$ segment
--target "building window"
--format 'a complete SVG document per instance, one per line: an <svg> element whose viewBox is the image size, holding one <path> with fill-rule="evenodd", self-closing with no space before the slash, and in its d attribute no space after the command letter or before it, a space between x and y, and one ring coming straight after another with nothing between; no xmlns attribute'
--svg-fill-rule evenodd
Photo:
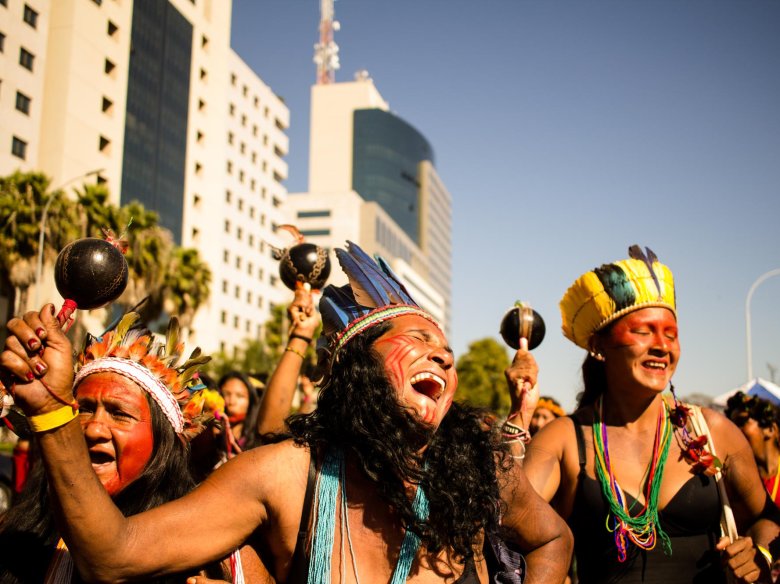
<svg viewBox="0 0 780 584"><path fill-rule="evenodd" d="M4 45L5 37L6 35L4 33L0 32L0 53L4 52Z"/></svg>
<svg viewBox="0 0 780 584"><path fill-rule="evenodd" d="M247 291L246 300L247 304L251 304L252 302L252 293L251 291Z"/></svg>
<svg viewBox="0 0 780 584"><path fill-rule="evenodd" d="M12 141L12 154L20 159L25 160L26 158L26 154L27 142L26 142L15 136L13 136Z"/></svg>
<svg viewBox="0 0 780 584"><path fill-rule="evenodd" d="M200 79L205 81L207 78L207 72L204 68L200 68Z"/></svg>
<svg viewBox="0 0 780 584"><path fill-rule="evenodd" d="M108 36L113 37L114 37L118 30L118 26L110 20L108 20L107 27L107 32Z"/></svg>
<svg viewBox="0 0 780 584"><path fill-rule="evenodd" d="M240 270L242 265L242 258L239 256L236 257L235 267Z"/></svg>
<svg viewBox="0 0 780 584"><path fill-rule="evenodd" d="M226 324L227 320L227 315L226 311L221 311L220 319L222 324Z"/></svg>
<svg viewBox="0 0 780 584"><path fill-rule="evenodd" d="M250 233L248 236L248 243L249 247L253 247L254 245L254 235Z"/></svg>
<svg viewBox="0 0 780 584"><path fill-rule="evenodd" d="M104 66L104 72L109 75L112 75L113 71L114 71L116 66L113 62L108 59L105 59Z"/></svg>
<svg viewBox="0 0 780 584"><path fill-rule="evenodd" d="M225 263L229 263L229 250L224 250L223 253L223 262Z"/></svg>
<svg viewBox="0 0 780 584"><path fill-rule="evenodd" d="M28 51L23 47L21 47L20 50L19 64L23 67L31 71L33 70L34 55Z"/></svg>
<svg viewBox="0 0 780 584"><path fill-rule="evenodd" d="M104 96L102 99L102 111L105 113L112 113L113 102L111 100Z"/></svg>
<svg viewBox="0 0 780 584"><path fill-rule="evenodd" d="M247 268L247 272L250 276L252 275L254 270L253 269L254 267L252 262L248 262Z"/></svg>
<svg viewBox="0 0 780 584"><path fill-rule="evenodd" d="M235 73L231 73L230 79L231 85L235 86L237 81L237 76Z"/></svg>
<svg viewBox="0 0 780 584"><path fill-rule="evenodd" d="M225 197L226 203L230 203L232 199L232 193L230 190L226 190Z"/></svg>
<svg viewBox="0 0 780 584"><path fill-rule="evenodd" d="M251 321L247 319L245 325L245 332L248 333L250 332L251 322Z"/></svg>
<svg viewBox="0 0 780 584"><path fill-rule="evenodd" d="M205 50L207 50L209 45L209 40L207 36L206 35L202 35L201 42L201 47Z"/></svg>
<svg viewBox="0 0 780 584"><path fill-rule="evenodd" d="M31 100L29 97L18 91L17 90L16 97L16 109L24 114L29 115L30 109Z"/></svg>
<svg viewBox="0 0 780 584"><path fill-rule="evenodd" d="M234 293L235 298L238 299L240 298L240 286L235 286Z"/></svg>
<svg viewBox="0 0 780 584"><path fill-rule="evenodd" d="M244 200L239 198L237 206L239 211L242 211L244 206Z"/></svg>
<svg viewBox="0 0 780 584"><path fill-rule="evenodd" d="M234 316L233 325L235 329L238 329L239 327L239 318L238 316Z"/></svg>
<svg viewBox="0 0 780 584"><path fill-rule="evenodd" d="M23 17L24 22L28 24L33 28L37 28L37 23L38 13L28 5L25 3Z"/></svg>
<svg viewBox="0 0 780 584"><path fill-rule="evenodd" d="M310 218L331 217L331 210L311 210L309 211L297 211L297 218Z"/></svg>
<svg viewBox="0 0 780 584"><path fill-rule="evenodd" d="M232 103L230 103L229 106L229 114L230 116L234 116L235 114L235 105Z"/></svg>
<svg viewBox="0 0 780 584"><path fill-rule="evenodd" d="M206 103L203 99L199 99L198 102L198 111L204 111L206 107Z"/></svg>
<svg viewBox="0 0 780 584"><path fill-rule="evenodd" d="M199 208L201 204L201 196L197 194L195 194L193 198L193 205L195 208Z"/></svg>
<svg viewBox="0 0 780 584"><path fill-rule="evenodd" d="M110 145L111 143L109 139L101 135L99 138L99 148L100 152L105 153L109 153L110 151Z"/></svg>
<svg viewBox="0 0 780 584"><path fill-rule="evenodd" d="M234 136L233 132L228 132L228 144L231 144L231 146L234 142Z"/></svg>
<svg viewBox="0 0 780 584"><path fill-rule="evenodd" d="M229 220L225 220L224 223L224 229L225 233L229 233L230 231L230 222Z"/></svg>
<svg viewBox="0 0 780 584"><path fill-rule="evenodd" d="M242 240L243 238L243 232L242 228L238 227L237 230L236 235L238 240Z"/></svg>
<svg viewBox="0 0 780 584"><path fill-rule="evenodd" d="M222 280L222 291L223 293L227 293L228 291L228 281L226 280Z"/></svg>
<svg viewBox="0 0 780 584"><path fill-rule="evenodd" d="M232 174L233 170L233 166L232 161L227 161L226 169L228 174Z"/></svg>
<svg viewBox="0 0 780 584"><path fill-rule="evenodd" d="M301 234L304 236L329 236L331 232L330 229L311 229L309 230L301 230Z"/></svg>

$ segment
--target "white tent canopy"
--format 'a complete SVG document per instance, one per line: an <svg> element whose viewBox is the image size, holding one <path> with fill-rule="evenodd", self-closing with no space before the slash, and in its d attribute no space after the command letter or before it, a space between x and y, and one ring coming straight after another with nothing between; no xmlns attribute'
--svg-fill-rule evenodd
<svg viewBox="0 0 780 584"><path fill-rule="evenodd" d="M780 386L774 383L761 378L756 378L743 385L718 396L713 399L715 404L725 407L729 397L740 391L748 395L764 399L771 402L776 405L780 405Z"/></svg>

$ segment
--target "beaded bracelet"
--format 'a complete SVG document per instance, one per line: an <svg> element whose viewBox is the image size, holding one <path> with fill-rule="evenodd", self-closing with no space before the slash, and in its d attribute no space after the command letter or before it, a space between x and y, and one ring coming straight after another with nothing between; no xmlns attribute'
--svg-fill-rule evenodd
<svg viewBox="0 0 780 584"><path fill-rule="evenodd" d="M291 352L297 355L302 359L305 360L305 356L299 351L291 347L287 346L285 349L285 352Z"/></svg>
<svg viewBox="0 0 780 584"><path fill-rule="evenodd" d="M509 441L519 440L525 444L529 443L531 439L531 434L525 429L506 420L502 426L502 434L506 442Z"/></svg>
<svg viewBox="0 0 780 584"><path fill-rule="evenodd" d="M308 344L312 343L312 338L301 335L294 333L293 333L289 335L289 339L298 339L304 341Z"/></svg>
<svg viewBox="0 0 780 584"><path fill-rule="evenodd" d="M78 416L78 409L68 405L47 413L28 417L28 422L33 431L38 433L57 428L66 424Z"/></svg>

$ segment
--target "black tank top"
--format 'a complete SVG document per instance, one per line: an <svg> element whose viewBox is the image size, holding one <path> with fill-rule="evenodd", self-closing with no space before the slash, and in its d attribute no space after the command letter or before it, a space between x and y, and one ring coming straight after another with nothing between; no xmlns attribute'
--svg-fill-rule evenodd
<svg viewBox="0 0 780 584"><path fill-rule="evenodd" d="M311 453L307 484L296 546L292 558L290 572L287 580L288 584L307 584L309 560L307 551L309 540L308 533L317 472L315 456ZM475 568L473 559L469 558L466 563L463 572L454 584L480 584Z"/></svg>
<svg viewBox="0 0 780 584"><path fill-rule="evenodd" d="M680 489L659 513L660 525L671 539L672 556L665 555L660 541L651 551L642 550L630 542L626 562L619 562L613 534L607 531L605 521L609 507L605 500L598 480L589 477L585 471L585 447L583 430L576 418L572 417L577 438L580 467L573 509L568 521L575 539L575 554L579 584L635 584L726 584L725 576L720 567L720 555L714 548L719 535L720 502L715 481L712 477L693 475ZM629 506L636 500L626 493Z"/></svg>

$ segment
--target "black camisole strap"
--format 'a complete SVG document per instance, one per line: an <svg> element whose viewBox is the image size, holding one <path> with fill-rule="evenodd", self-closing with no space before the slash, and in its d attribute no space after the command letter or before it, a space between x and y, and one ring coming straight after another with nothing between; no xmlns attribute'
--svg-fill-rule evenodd
<svg viewBox="0 0 780 584"><path fill-rule="evenodd" d="M304 584L308 581L308 560L306 547L307 543L312 504L316 485L317 468L314 450L310 450L310 463L308 469L308 476L299 529L296 541L296 546L292 557L288 583L293 584L297 583Z"/></svg>

